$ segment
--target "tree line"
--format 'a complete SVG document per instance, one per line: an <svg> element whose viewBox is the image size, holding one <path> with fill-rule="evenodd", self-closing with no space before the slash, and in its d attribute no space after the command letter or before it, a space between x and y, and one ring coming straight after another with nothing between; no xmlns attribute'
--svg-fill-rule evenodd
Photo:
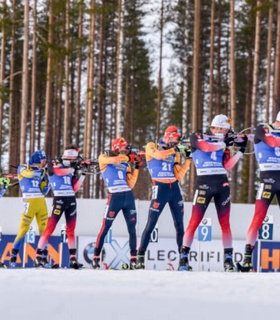
<svg viewBox="0 0 280 320"><path fill-rule="evenodd" d="M135 147L142 149L148 141L156 141L163 134L165 127L171 124L178 125L186 136L199 129L205 130L214 116L223 113L231 118L232 127L237 133L246 128L255 128L259 122L273 122L280 107L280 3L276 0L157 0L153 6L148 0L0 0L0 51L0 164L13 173L18 164L26 161L34 150L43 148L49 157L59 156L67 144L76 143L85 158L95 158L110 147L110 143L115 137L122 136ZM233 202L253 202L258 181L252 142L247 153L230 175ZM88 176L80 196L84 197L105 198L105 189L100 174ZM134 192L137 199L150 199L150 179L147 169L143 166ZM191 201L194 190L195 173L193 166L183 181L182 189L186 201ZM167 76L164 70L166 60L164 48L167 44L172 50L170 67ZM148 42L146 37L152 34L155 42ZM18 190L14 188L8 194L17 195Z"/></svg>

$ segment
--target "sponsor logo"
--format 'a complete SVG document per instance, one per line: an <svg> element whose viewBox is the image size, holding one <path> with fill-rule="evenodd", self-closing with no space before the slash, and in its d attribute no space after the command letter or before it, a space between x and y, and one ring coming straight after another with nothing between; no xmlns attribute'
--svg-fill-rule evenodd
<svg viewBox="0 0 280 320"><path fill-rule="evenodd" d="M275 180L271 178L267 179L262 180L266 183L272 184L275 183Z"/></svg>
<svg viewBox="0 0 280 320"><path fill-rule="evenodd" d="M152 206L154 209L158 209L160 205L160 203L158 202L154 202Z"/></svg>
<svg viewBox="0 0 280 320"><path fill-rule="evenodd" d="M56 215L60 215L61 214L61 210L57 209L56 209L52 212Z"/></svg>
<svg viewBox="0 0 280 320"><path fill-rule="evenodd" d="M223 207L224 206L229 202L230 202L230 197L229 197L223 202L222 203Z"/></svg>
<svg viewBox="0 0 280 320"><path fill-rule="evenodd" d="M208 222L207 219L203 219L201 223L204 225L207 225Z"/></svg>
<svg viewBox="0 0 280 320"><path fill-rule="evenodd" d="M209 186L205 184L203 185L199 185L199 189L204 189L205 190L209 189Z"/></svg>
<svg viewBox="0 0 280 320"><path fill-rule="evenodd" d="M271 192L267 192L265 190L262 194L262 198L269 199L271 196Z"/></svg>
<svg viewBox="0 0 280 320"><path fill-rule="evenodd" d="M206 202L206 198L202 197L198 197L196 202L200 204L204 204Z"/></svg>
<svg viewBox="0 0 280 320"><path fill-rule="evenodd" d="M76 212L78 211L75 210L69 215L72 216L76 215Z"/></svg>
<svg viewBox="0 0 280 320"><path fill-rule="evenodd" d="M206 193L206 191L200 190L199 193L199 195L205 195Z"/></svg>
<svg viewBox="0 0 280 320"><path fill-rule="evenodd" d="M91 243L90 243L84 248L83 252L83 256L86 262L90 264L92 264L91 263L93 259L95 244L97 243L93 242ZM106 252L104 248L103 248L101 252L100 257L101 261L104 261L106 257Z"/></svg>
<svg viewBox="0 0 280 320"><path fill-rule="evenodd" d="M264 185L264 189L268 190L272 190L272 185L266 185L268 184Z"/></svg>
<svg viewBox="0 0 280 320"><path fill-rule="evenodd" d="M114 218L115 214L115 212L111 211L108 213L108 217L113 218Z"/></svg>

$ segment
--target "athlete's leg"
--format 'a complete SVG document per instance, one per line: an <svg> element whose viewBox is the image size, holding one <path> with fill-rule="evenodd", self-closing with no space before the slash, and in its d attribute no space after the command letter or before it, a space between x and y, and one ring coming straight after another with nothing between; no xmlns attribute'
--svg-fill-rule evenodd
<svg viewBox="0 0 280 320"><path fill-rule="evenodd" d="M259 228L260 228L265 217L267 213L269 206L270 205L275 193L270 183L261 183L261 184L258 191L256 200L255 204L255 208L254 215L247 233L246 242L246 244L248 244L252 247L254 247L257 237Z"/></svg>
<svg viewBox="0 0 280 320"><path fill-rule="evenodd" d="M126 222L129 235L129 241L130 253L131 257L132 257L136 258L137 252L137 237L136 232L137 214L136 210L134 197L131 190L130 192L125 192L125 199L123 211L123 214Z"/></svg>
<svg viewBox="0 0 280 320"><path fill-rule="evenodd" d="M24 207L24 211L21 216L20 221L20 225L18 233L14 241L13 248L14 249L18 252L18 251L22 244L24 240L24 238L29 229L32 222L37 211L37 207L38 199L34 199L31 198L27 199L23 199Z"/></svg>
<svg viewBox="0 0 280 320"><path fill-rule="evenodd" d="M197 187L194 197L193 202L192 211L190 220L183 237L183 247L185 247L190 248L192 244L194 238L194 234L196 230L203 218L206 210L207 209L213 195L212 192L210 185L206 183L208 181L203 182L203 183L198 180Z"/></svg>
<svg viewBox="0 0 280 320"><path fill-rule="evenodd" d="M97 236L94 253L94 256L99 256L103 246L104 242L104 240L116 217L123 205L123 195L119 193L114 193L116 194L109 194L105 208L104 218L103 218L101 227Z"/></svg>
<svg viewBox="0 0 280 320"><path fill-rule="evenodd" d="M155 227L159 217L165 206L168 200L169 194L169 184L161 183L156 182L156 184L152 186L152 201L151 201L149 210L148 215L148 219L144 230L141 237L141 241L140 246L138 251L138 255L144 255L149 243L150 238L151 234Z"/></svg>
<svg viewBox="0 0 280 320"><path fill-rule="evenodd" d="M222 237L223 247L226 248L232 248L232 234L230 224L230 208L231 204L230 199L230 190L228 181L222 180L219 182L217 182L217 189L216 193L214 197L214 201L217 213L218 219L221 229L222 233Z"/></svg>
<svg viewBox="0 0 280 320"><path fill-rule="evenodd" d="M51 215L48 219L47 225L39 240L37 248L37 251L41 252L46 246L50 237L55 229L57 224L59 221L64 211L65 205L65 198L67 197L54 197L53 202L53 207ZM36 252L39 254L41 253Z"/></svg>
<svg viewBox="0 0 280 320"><path fill-rule="evenodd" d="M170 198L169 203L170 208L174 224L176 232L176 241L178 248L179 253L182 245L184 233L184 204L180 188L178 182L176 182L172 184L172 189Z"/></svg>

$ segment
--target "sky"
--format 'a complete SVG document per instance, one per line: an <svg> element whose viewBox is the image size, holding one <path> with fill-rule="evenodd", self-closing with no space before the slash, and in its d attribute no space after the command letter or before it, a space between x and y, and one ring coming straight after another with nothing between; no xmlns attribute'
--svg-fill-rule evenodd
<svg viewBox="0 0 280 320"><path fill-rule="evenodd" d="M0 269L0 300L1 306L0 315L1 319L58 320L85 319L120 320L174 320L191 319L200 320L205 319L212 320L260 320L267 319L271 320L279 318L280 285L280 273L240 273L204 272L152 271L144 270L128 271L81 269L83 270L61 269L27 269Z"/></svg>

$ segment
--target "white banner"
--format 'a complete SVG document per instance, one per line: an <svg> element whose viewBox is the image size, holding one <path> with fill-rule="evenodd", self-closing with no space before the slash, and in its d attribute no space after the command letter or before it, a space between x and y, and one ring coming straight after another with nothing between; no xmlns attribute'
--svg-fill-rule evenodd
<svg viewBox="0 0 280 320"><path fill-rule="evenodd" d="M189 261L194 271L223 271L223 263L224 257L222 243L220 239L203 242L194 241L189 256ZM146 254L145 261L145 266L147 270L178 270L179 256L175 239L167 238L159 238L157 242L149 244ZM130 255L130 251L128 242L128 238L118 237L113 237L109 240L110 242L104 244L103 251L101 269L111 268L114 269L121 269L122 263L129 263ZM96 237L79 236L78 239L78 254L79 262L83 263L85 267L91 268L91 261L93 257L93 253ZM245 244L245 240L243 241L234 241L233 245L234 249L233 259L235 263L243 260L243 255Z"/></svg>

